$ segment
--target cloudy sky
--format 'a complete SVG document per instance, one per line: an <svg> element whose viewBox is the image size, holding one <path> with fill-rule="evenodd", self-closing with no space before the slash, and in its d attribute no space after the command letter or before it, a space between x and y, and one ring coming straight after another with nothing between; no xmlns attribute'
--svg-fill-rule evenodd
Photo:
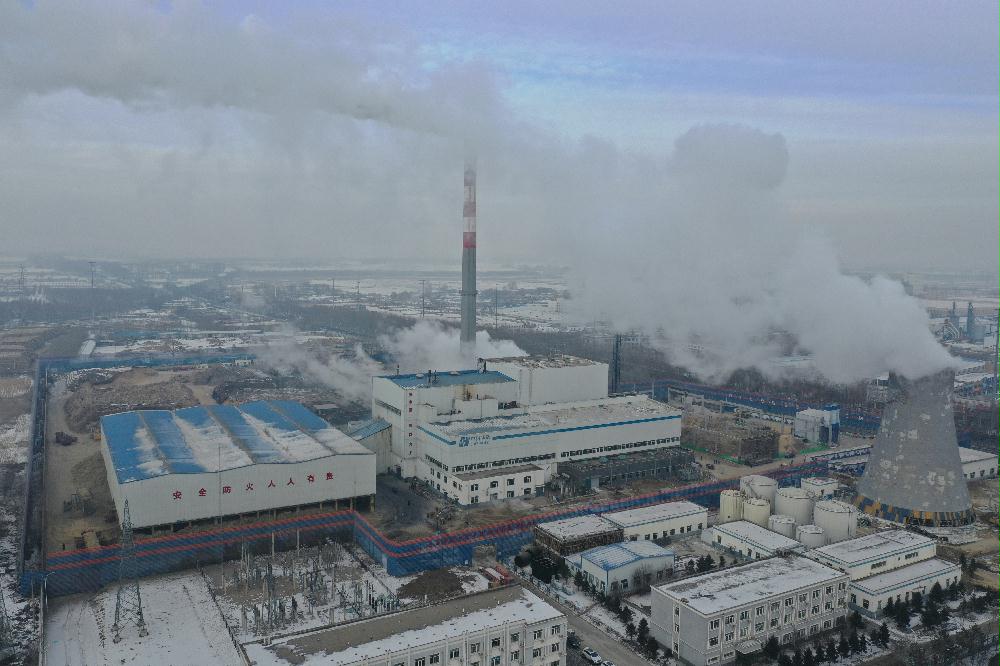
<svg viewBox="0 0 1000 666"><path fill-rule="evenodd" d="M756 178L757 151L785 145L767 209L783 219L773 230L783 234L789 224L828 239L848 267L997 269L998 225L998 15L996 2L608 2L347 2L5 2L0 5L0 216L6 254L53 251L93 256L450 257L459 251L463 155L476 152L480 176L480 243L485 261L565 261L555 248L579 229L592 239L630 228L625 215L655 220L658 211L683 218L690 208L671 206L662 193L675 190L681 138L697 127L747 126L774 140L741 144L743 134L723 132L709 142L716 166L736 161L740 177ZM732 183L724 177L711 182L722 190Z"/></svg>

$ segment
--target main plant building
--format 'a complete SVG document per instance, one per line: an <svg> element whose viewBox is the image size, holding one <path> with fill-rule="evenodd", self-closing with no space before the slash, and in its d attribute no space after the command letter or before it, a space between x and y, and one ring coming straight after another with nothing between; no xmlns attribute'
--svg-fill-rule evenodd
<svg viewBox="0 0 1000 666"><path fill-rule="evenodd" d="M394 472L406 478L418 477L462 504L471 504L540 493L545 483L556 474L558 463L668 448L679 445L681 412L642 395L608 396L608 364L570 356L560 356L503 358L481 361L479 369L375 377L372 381L372 415L384 428L382 437L363 442L376 451L379 472Z"/></svg>

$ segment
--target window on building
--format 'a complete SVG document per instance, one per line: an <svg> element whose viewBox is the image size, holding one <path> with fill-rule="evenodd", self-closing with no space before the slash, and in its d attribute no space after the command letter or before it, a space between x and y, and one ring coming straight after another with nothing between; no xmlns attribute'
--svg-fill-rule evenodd
<svg viewBox="0 0 1000 666"><path fill-rule="evenodd" d="M561 633L561 629L560 625L553 625L551 628L551 635L558 635Z"/></svg>
<svg viewBox="0 0 1000 666"><path fill-rule="evenodd" d="M533 639L538 640L538 639L542 639L544 634L543 630L534 630L533 633Z"/></svg>
<svg viewBox="0 0 1000 666"><path fill-rule="evenodd" d="M804 610L799 610L797 614L799 620L800 619L804 619L806 616L806 610L802 609Z"/></svg>
<svg viewBox="0 0 1000 666"><path fill-rule="evenodd" d="M717 646L719 643L719 638L716 636L712 636L714 637L710 637L708 643L709 647Z"/></svg>
<svg viewBox="0 0 1000 666"><path fill-rule="evenodd" d="M833 587L831 586L827 586L825 592L829 595L833 593Z"/></svg>
<svg viewBox="0 0 1000 666"><path fill-rule="evenodd" d="M826 603L825 601L824 609L828 611L833 610L833 602L831 601L827 601Z"/></svg>
<svg viewBox="0 0 1000 666"><path fill-rule="evenodd" d="M871 569L876 569L884 567L886 565L886 561L880 561L872 564L870 566Z"/></svg>
<svg viewBox="0 0 1000 666"><path fill-rule="evenodd" d="M823 626L824 629L828 629L832 628L832 622L829 620L825 620Z"/></svg>
<svg viewBox="0 0 1000 666"><path fill-rule="evenodd" d="M870 604L869 605L869 600L866 598L862 600L862 607L866 609L868 609Z"/></svg>
<svg viewBox="0 0 1000 666"><path fill-rule="evenodd" d="M460 649L458 648L450 648L449 651L449 659L456 659L460 657Z"/></svg>
<svg viewBox="0 0 1000 666"><path fill-rule="evenodd" d="M775 627L778 625L779 621L777 617L775 617L770 620L770 627Z"/></svg>
<svg viewBox="0 0 1000 666"><path fill-rule="evenodd" d="M491 481L490 484L490 488L497 488L499 484L499 482L497 481Z"/></svg>
<svg viewBox="0 0 1000 666"><path fill-rule="evenodd" d="M789 633L783 634L781 638L781 643L786 644L791 642L793 637L793 635L790 631Z"/></svg>
<svg viewBox="0 0 1000 666"><path fill-rule="evenodd" d="M812 624L809 629L809 633L810 635L818 633L819 629L819 625L817 624Z"/></svg>
<svg viewBox="0 0 1000 666"><path fill-rule="evenodd" d="M844 582L840 582L838 585L838 590L845 590L846 588L846 583Z"/></svg>
<svg viewBox="0 0 1000 666"><path fill-rule="evenodd" d="M436 653L429 656L429 663L432 664L436 664L440 663L440 655Z"/></svg>
<svg viewBox="0 0 1000 666"><path fill-rule="evenodd" d="M729 642L731 642L734 638L734 632L726 632L724 636L724 641Z"/></svg>
<svg viewBox="0 0 1000 666"><path fill-rule="evenodd" d="M476 642L475 643L471 643L469 646L469 650L470 654L474 654L479 652L480 648L480 643Z"/></svg>
<svg viewBox="0 0 1000 666"><path fill-rule="evenodd" d="M515 643L519 642L519 633L511 633L510 636L510 642Z"/></svg>
<svg viewBox="0 0 1000 666"><path fill-rule="evenodd" d="M500 647L501 643L501 638L499 637L493 637L491 641L491 647Z"/></svg>
<svg viewBox="0 0 1000 666"><path fill-rule="evenodd" d="M740 612L740 620L745 620L749 619L750 614L750 610L744 610Z"/></svg>
<svg viewBox="0 0 1000 666"><path fill-rule="evenodd" d="M532 477L530 476L526 476L524 477L523 478L523 483L529 484L532 483Z"/></svg>
<svg viewBox="0 0 1000 666"><path fill-rule="evenodd" d="M798 601L801 602L806 602L807 598L807 595L805 594L800 594L798 597Z"/></svg>
<svg viewBox="0 0 1000 666"><path fill-rule="evenodd" d="M786 624L791 622L792 620L792 616L790 613L786 613L783 617L783 622Z"/></svg>
<svg viewBox="0 0 1000 666"><path fill-rule="evenodd" d="M529 488L525 488L523 492L524 497L525 496L529 496L532 494L532 490Z"/></svg>
<svg viewBox="0 0 1000 666"><path fill-rule="evenodd" d="M510 478L506 480L506 484L509 486L511 486L515 485L515 479L511 478Z"/></svg>
<svg viewBox="0 0 1000 666"><path fill-rule="evenodd" d="M820 598L821 591L817 589L812 592L812 599L816 599Z"/></svg>
<svg viewBox="0 0 1000 666"><path fill-rule="evenodd" d="M820 610L820 609L819 605L813 605L811 609L811 614L814 615L819 614Z"/></svg>
<svg viewBox="0 0 1000 666"><path fill-rule="evenodd" d="M710 623L710 629L715 630L719 629L720 625L720 620L718 619L713 619Z"/></svg>
<svg viewBox="0 0 1000 666"><path fill-rule="evenodd" d="M425 657L421 657L414 660L414 666L425 666L426 662Z"/></svg>
<svg viewBox="0 0 1000 666"><path fill-rule="evenodd" d="M550 652L555 653L559 652L559 643L552 643L550 647Z"/></svg>
<svg viewBox="0 0 1000 666"><path fill-rule="evenodd" d="M735 620L735 616L734 615L730 615L725 618L725 624L730 625L728 624L733 624Z"/></svg>
<svg viewBox="0 0 1000 666"><path fill-rule="evenodd" d="M764 615L765 610L765 606L758 606L755 610L756 616L760 617Z"/></svg>
<svg viewBox="0 0 1000 666"><path fill-rule="evenodd" d="M857 604L857 598L856 594L852 593L850 596L851 603Z"/></svg>
<svg viewBox="0 0 1000 666"><path fill-rule="evenodd" d="M506 496L508 498L513 498L515 495L514 491L507 491Z"/></svg>
<svg viewBox="0 0 1000 666"><path fill-rule="evenodd" d="M740 637L743 638L747 637L749 633L749 627L741 627L739 633Z"/></svg>
<svg viewBox="0 0 1000 666"><path fill-rule="evenodd" d="M473 504L479 503L479 496L472 496L470 499L470 503Z"/></svg>
<svg viewBox="0 0 1000 666"><path fill-rule="evenodd" d="M502 661L500 656L492 656L490 662L491 666L500 666Z"/></svg>
<svg viewBox="0 0 1000 666"><path fill-rule="evenodd" d="M774 602L770 604L770 608L771 612L776 612L778 611L780 606L778 602Z"/></svg>
<svg viewBox="0 0 1000 666"><path fill-rule="evenodd" d="M470 490L473 491L478 491L479 489L479 485L478 483L470 485Z"/></svg>
<svg viewBox="0 0 1000 666"><path fill-rule="evenodd" d="M510 654L510 660L511 662L515 662L520 660L520 655L519 650L513 650Z"/></svg>

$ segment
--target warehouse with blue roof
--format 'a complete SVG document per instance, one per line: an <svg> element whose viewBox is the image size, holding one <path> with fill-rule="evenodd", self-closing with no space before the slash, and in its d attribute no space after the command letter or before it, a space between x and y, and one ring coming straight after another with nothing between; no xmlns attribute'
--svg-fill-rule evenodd
<svg viewBox="0 0 1000 666"><path fill-rule="evenodd" d="M177 410L139 410L105 416L101 419L102 451L111 492L121 521L125 499L129 504L131 521L136 528L160 526L246 514L259 514L292 507L351 505L361 497L367 502L375 493L375 453L332 426L297 401L258 401L237 405L196 406Z"/></svg>
<svg viewBox="0 0 1000 666"><path fill-rule="evenodd" d="M665 582L672 574L675 561L675 552L649 541L628 541L601 546L566 557L566 564L574 575L578 572L592 585L598 590L606 594L624 594L646 589L650 585Z"/></svg>

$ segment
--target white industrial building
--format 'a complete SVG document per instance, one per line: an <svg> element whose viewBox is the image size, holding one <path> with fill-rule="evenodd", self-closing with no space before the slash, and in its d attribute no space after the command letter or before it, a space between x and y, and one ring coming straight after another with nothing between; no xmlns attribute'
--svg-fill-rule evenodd
<svg viewBox="0 0 1000 666"><path fill-rule="evenodd" d="M607 594L628 593L646 585L662 583L672 574L675 558L674 551L646 541L627 541L598 547L565 558L566 564L572 573L580 572L582 576L601 592Z"/></svg>
<svg viewBox="0 0 1000 666"><path fill-rule="evenodd" d="M964 476L970 480L985 478L994 478L997 476L998 462L998 455L986 452L968 448L960 447L959 450Z"/></svg>
<svg viewBox="0 0 1000 666"><path fill-rule="evenodd" d="M257 401L237 406L219 405L186 408L174 411L155 410L131 411L101 418L102 450L110 490L121 520L126 499L129 504L132 525L139 528L270 511L286 507L332 504L345 499L351 507L356 497L368 501L375 492L375 455L352 438L334 428L299 403L287 401Z"/></svg>
<svg viewBox="0 0 1000 666"><path fill-rule="evenodd" d="M319 630L311 634L322 646L305 658L311 662L313 653L325 664L333 666L488 666L516 664L520 666L565 666L567 627L566 616L534 594L517 585L468 595L448 601ZM258 652L268 655L273 648L249 646L250 657L255 658Z"/></svg>
<svg viewBox="0 0 1000 666"><path fill-rule="evenodd" d="M746 557L757 559L766 558L781 554L805 551L805 546L794 539L747 521L735 521L717 525L703 532L704 541Z"/></svg>
<svg viewBox="0 0 1000 666"><path fill-rule="evenodd" d="M848 577L841 572L801 556L792 555L765 559L652 588L650 631L654 637L684 663L699 666L732 663L738 655L758 653L772 635L783 645L831 629L846 618Z"/></svg>
<svg viewBox="0 0 1000 666"><path fill-rule="evenodd" d="M802 410L796 413L794 421L794 436L810 443L836 445L839 440L840 410L838 405L830 405L822 409L813 408Z"/></svg>
<svg viewBox="0 0 1000 666"><path fill-rule="evenodd" d="M814 549L808 555L814 559L848 574L852 580L856 580L902 567L912 563L934 557L936 553L936 543L934 539L912 532L901 530L891 530L872 534Z"/></svg>
<svg viewBox="0 0 1000 666"><path fill-rule="evenodd" d="M852 581L850 587L850 605L865 615L875 618L880 617L889 600L907 602L915 591L927 595L937 582L944 590L953 583L957 583L961 576L960 565L936 559L936 540L905 530L891 530L853 539L813 550L808 555L814 559L848 574Z"/></svg>
<svg viewBox="0 0 1000 666"><path fill-rule="evenodd" d="M556 472L558 463L677 446L680 439L680 411L644 396L607 396L607 364L567 356L486 360L478 370L373 377L372 417L390 423L391 434L380 447L374 446L382 470L420 479L464 505L539 493ZM542 471L526 482L525 466L535 466Z"/></svg>
<svg viewBox="0 0 1000 666"><path fill-rule="evenodd" d="M622 528L625 539L634 541L638 540L655 541L659 539L703 529L707 526L707 508L687 501L656 504L649 506L603 514L604 518Z"/></svg>

